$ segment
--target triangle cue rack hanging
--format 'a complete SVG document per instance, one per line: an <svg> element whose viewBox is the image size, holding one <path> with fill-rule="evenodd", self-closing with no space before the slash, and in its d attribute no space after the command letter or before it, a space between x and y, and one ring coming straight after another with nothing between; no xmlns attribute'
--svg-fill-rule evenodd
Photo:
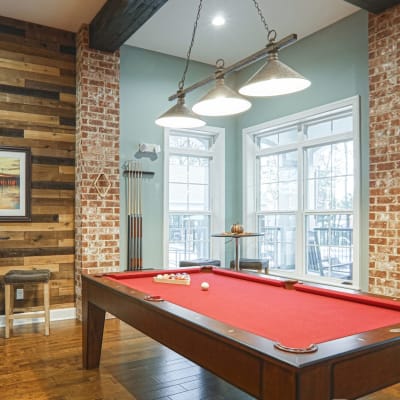
<svg viewBox="0 0 400 400"><path fill-rule="evenodd" d="M127 213L128 241L127 252L128 250L127 271L137 270L141 270L143 266L142 244L143 238L143 226L142 203L142 190L143 192L142 182L144 177L150 177L154 176L154 172L148 171L143 171L141 161L127 161L124 165L124 170L123 174L125 178L126 190L126 207Z"/></svg>

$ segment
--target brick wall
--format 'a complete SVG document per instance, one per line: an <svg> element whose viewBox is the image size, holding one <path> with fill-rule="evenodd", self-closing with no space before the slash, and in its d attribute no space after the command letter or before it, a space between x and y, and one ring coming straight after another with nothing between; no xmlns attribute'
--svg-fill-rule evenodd
<svg viewBox="0 0 400 400"><path fill-rule="evenodd" d="M81 273L107 272L119 270L120 259L119 246L119 209L120 205L119 158L119 66L120 60L119 51L110 54L88 48L89 37L87 26L83 26L77 35L77 61L76 65L77 87L76 113L77 117L76 142L76 156L75 243L75 277L77 314L80 318L81 304Z"/></svg>
<svg viewBox="0 0 400 400"><path fill-rule="evenodd" d="M369 65L370 113L370 186L369 243L369 290L373 293L400 297L400 145L400 6L396 6L379 15L369 14Z"/></svg>

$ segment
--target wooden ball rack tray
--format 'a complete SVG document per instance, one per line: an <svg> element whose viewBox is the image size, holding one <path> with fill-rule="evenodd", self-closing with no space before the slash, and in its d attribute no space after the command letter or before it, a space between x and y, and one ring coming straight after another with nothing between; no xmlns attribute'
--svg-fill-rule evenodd
<svg viewBox="0 0 400 400"><path fill-rule="evenodd" d="M188 275L183 278L165 277L163 274L162 277L157 276L153 277L153 281L157 283L173 284L178 285L190 285L190 276Z"/></svg>

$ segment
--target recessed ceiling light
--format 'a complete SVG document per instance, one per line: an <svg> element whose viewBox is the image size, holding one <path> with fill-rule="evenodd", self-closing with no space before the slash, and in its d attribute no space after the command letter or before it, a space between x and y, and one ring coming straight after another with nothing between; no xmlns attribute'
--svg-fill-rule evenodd
<svg viewBox="0 0 400 400"><path fill-rule="evenodd" d="M225 18L223 16L219 15L213 18L212 23L215 26L221 26L225 24Z"/></svg>

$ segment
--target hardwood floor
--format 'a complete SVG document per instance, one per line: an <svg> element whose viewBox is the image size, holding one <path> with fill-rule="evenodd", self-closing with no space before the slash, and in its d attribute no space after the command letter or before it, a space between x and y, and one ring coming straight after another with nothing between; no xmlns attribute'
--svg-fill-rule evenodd
<svg viewBox="0 0 400 400"><path fill-rule="evenodd" d="M52 323L50 337L43 336L43 324L16 326L10 339L4 339L4 328L0 328L0 400L167 400L248 400L252 398L187 360L150 339L116 319L106 320L101 366L98 370L83 370L81 364L81 323L71 320ZM362 398L362 400L400 400L400 384Z"/></svg>

